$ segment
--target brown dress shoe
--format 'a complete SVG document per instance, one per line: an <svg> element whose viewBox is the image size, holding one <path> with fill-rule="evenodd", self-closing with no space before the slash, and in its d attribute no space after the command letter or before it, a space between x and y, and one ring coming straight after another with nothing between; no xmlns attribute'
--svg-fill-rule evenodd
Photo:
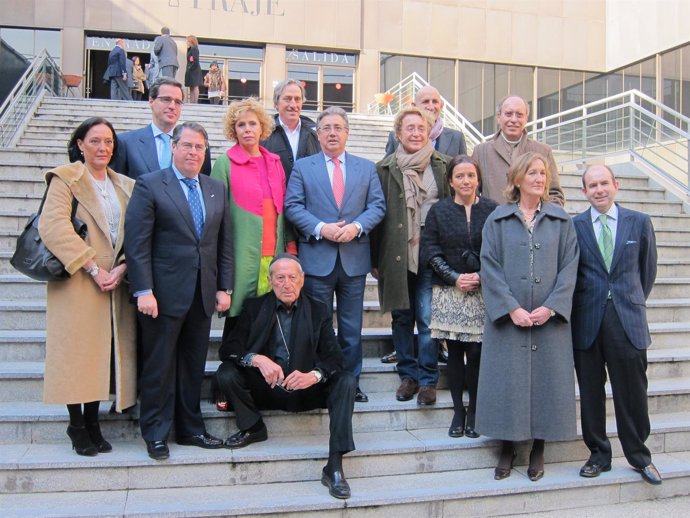
<svg viewBox="0 0 690 518"><path fill-rule="evenodd" d="M431 385L420 387L419 392L417 398L417 404L423 406L427 406L436 404L436 386Z"/></svg>
<svg viewBox="0 0 690 518"><path fill-rule="evenodd" d="M396 392L396 399L399 401L408 401L412 399L414 395L418 392L419 388L418 382L408 378L404 378Z"/></svg>

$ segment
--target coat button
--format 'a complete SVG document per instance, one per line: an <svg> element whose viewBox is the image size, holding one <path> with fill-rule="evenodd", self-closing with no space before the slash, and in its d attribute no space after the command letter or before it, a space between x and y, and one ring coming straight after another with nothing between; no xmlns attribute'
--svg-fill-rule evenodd
<svg viewBox="0 0 690 518"><path fill-rule="evenodd" d="M403 227L403 224L401 223L399 224L398 224L397 228L400 229L404 228Z"/></svg>
<svg viewBox="0 0 690 518"><path fill-rule="evenodd" d="M536 249L540 249L540 243L535 243L535 245L534 245Z"/></svg>
<svg viewBox="0 0 690 518"><path fill-rule="evenodd" d="M401 261L401 256L396 256L395 260L398 262Z"/></svg>
<svg viewBox="0 0 690 518"><path fill-rule="evenodd" d="M534 351L536 351L538 347L537 346L536 344L532 344L531 346L531 350Z"/></svg>
<svg viewBox="0 0 690 518"><path fill-rule="evenodd" d="M535 279L535 283L540 283L540 277L536 277Z"/></svg>

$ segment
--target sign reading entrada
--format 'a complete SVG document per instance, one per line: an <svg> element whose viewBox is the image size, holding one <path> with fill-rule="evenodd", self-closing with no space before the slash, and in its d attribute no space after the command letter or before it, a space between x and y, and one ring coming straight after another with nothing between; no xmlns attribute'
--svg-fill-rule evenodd
<svg viewBox="0 0 690 518"><path fill-rule="evenodd" d="M262 15L271 16L284 16L285 12L281 5L281 0L193 0L193 8L216 11L222 11L231 13L246 14L253 16L258 16ZM170 6L173 6L171 2Z"/></svg>

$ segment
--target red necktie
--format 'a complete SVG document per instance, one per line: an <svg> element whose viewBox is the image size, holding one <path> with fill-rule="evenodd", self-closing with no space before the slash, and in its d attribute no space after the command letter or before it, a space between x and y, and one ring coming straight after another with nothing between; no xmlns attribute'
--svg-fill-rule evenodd
<svg viewBox="0 0 690 518"><path fill-rule="evenodd" d="M344 183L343 172L338 158L333 158L330 160L334 163L333 178L333 192L336 203L339 209L341 207L344 195Z"/></svg>

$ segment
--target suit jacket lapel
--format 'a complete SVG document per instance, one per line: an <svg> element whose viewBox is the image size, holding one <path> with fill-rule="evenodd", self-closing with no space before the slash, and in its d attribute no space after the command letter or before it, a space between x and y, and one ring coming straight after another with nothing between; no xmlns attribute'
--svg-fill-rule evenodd
<svg viewBox="0 0 690 518"><path fill-rule="evenodd" d="M200 184L206 212L206 218L202 237L205 236L209 227L208 223L215 214L219 206L219 201L222 210L222 193L218 192L215 188L216 187L214 183L208 181L208 178L201 174L198 176Z"/></svg>
<svg viewBox="0 0 690 518"><path fill-rule="evenodd" d="M161 169L158 159L157 146L152 129L149 125L143 131L139 139L139 152L147 166L149 172L156 171Z"/></svg>
<svg viewBox="0 0 690 518"><path fill-rule="evenodd" d="M619 207L619 220L617 225L613 256L611 264L611 270L612 272L623 253L627 242L633 227L633 222L631 217L627 214L625 210Z"/></svg>
<svg viewBox="0 0 690 518"><path fill-rule="evenodd" d="M164 190L180 213L187 225L193 236L196 238L196 232L188 201L179 182L172 169L173 168L164 169L163 178Z"/></svg>
<svg viewBox="0 0 690 518"><path fill-rule="evenodd" d="M582 219L575 222L577 223L583 231L581 235L585 244L599 260L602 267L606 270L606 266L597 242L591 218L591 208L582 213Z"/></svg>
<svg viewBox="0 0 690 518"><path fill-rule="evenodd" d="M346 206L347 202L359 180L359 173L358 162L352 159L350 155L346 152L345 157L346 169L345 190L342 203L342 207Z"/></svg>
<svg viewBox="0 0 690 518"><path fill-rule="evenodd" d="M326 161L331 159L322 152L312 156L312 162L313 170L316 176L317 181L324 193L324 194L331 202L336 209L338 208L334 197L332 185L329 176Z"/></svg>

